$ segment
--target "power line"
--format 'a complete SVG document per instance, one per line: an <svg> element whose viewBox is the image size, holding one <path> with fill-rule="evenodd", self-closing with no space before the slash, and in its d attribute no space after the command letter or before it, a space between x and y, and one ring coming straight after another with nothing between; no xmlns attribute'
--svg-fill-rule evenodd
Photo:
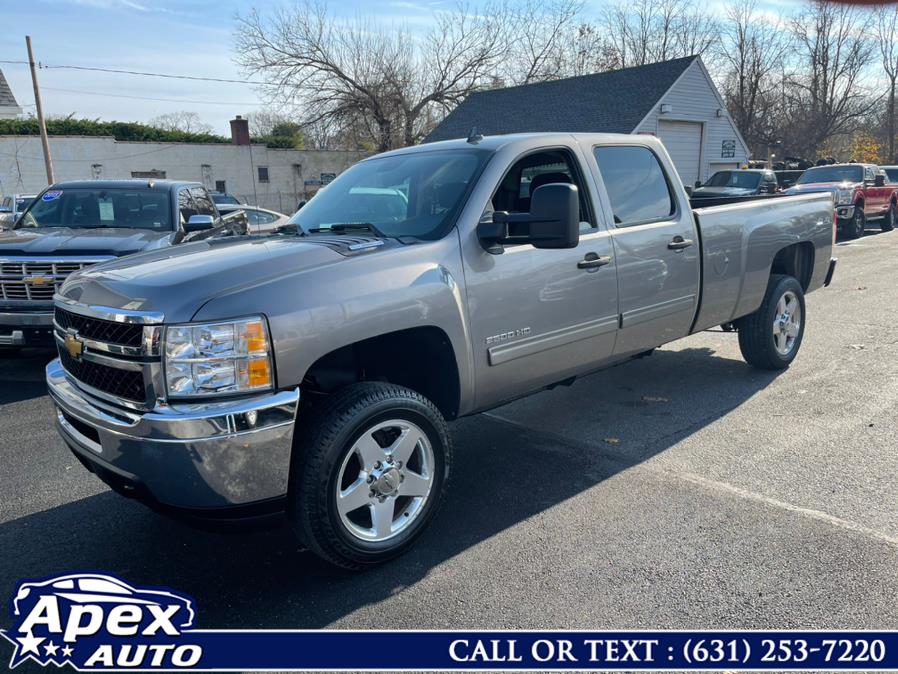
<svg viewBox="0 0 898 674"><path fill-rule="evenodd" d="M212 105L231 106L239 105L242 106L252 106L259 105L259 101L253 102L208 101L181 99L148 97L109 93L50 87L42 87L43 90L97 96L141 100L149 101Z"/></svg>
<svg viewBox="0 0 898 674"><path fill-rule="evenodd" d="M223 78L177 74L137 71L104 67L96 67L62 64L39 63L38 66L43 69L62 69L122 74L141 76L198 81L260 85L265 83L258 81ZM28 61L0 60L1 64L28 65Z"/></svg>

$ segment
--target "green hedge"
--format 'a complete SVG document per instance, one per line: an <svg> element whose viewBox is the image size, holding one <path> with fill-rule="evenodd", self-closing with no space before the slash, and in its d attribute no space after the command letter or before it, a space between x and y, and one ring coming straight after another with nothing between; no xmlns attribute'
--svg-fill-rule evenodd
<svg viewBox="0 0 898 674"><path fill-rule="evenodd" d="M131 122L104 122L95 120L67 119L48 119L47 126L49 135L96 136L111 136L120 141L184 142L195 143L231 143L230 139L223 136L203 133L190 133L178 131L167 131L143 124ZM0 120L0 135L40 135L37 120L32 118L17 120Z"/></svg>
<svg viewBox="0 0 898 674"><path fill-rule="evenodd" d="M212 134L162 130L148 125L131 122L104 122L96 120L67 119L51 119L47 120L48 134L52 136L110 136L120 141L215 143L230 144L231 138ZM39 135L39 127L36 119L0 119L0 135ZM254 142L263 143L272 148L302 149L302 135L295 134L291 136L269 136L254 138Z"/></svg>

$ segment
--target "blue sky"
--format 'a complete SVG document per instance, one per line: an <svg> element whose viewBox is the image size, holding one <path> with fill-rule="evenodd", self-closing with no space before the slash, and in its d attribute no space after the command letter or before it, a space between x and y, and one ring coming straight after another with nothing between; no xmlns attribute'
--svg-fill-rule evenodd
<svg viewBox="0 0 898 674"><path fill-rule="evenodd" d="M244 79L233 59L232 44L236 13L249 11L251 3L227 0L0 0L4 39L0 43L0 60L27 60L24 35L31 34L37 59L43 63L102 67L225 78ZM146 121L159 114L187 109L198 113L219 133L228 134L228 119L261 107L259 93L250 85L200 82L43 68L39 73L45 113L130 121ZM331 6L341 14L373 11L386 20L407 20L412 23L430 20L426 2L344 0ZM0 64L20 104L33 112L33 94L27 66ZM264 10L280 3L258 2L254 5ZM150 101L141 98L172 99L176 101ZM77 92L94 92L116 95L104 96Z"/></svg>
<svg viewBox="0 0 898 674"><path fill-rule="evenodd" d="M115 68L225 78L244 79L233 59L232 44L236 13L247 12L253 3L229 0L0 0L4 40L0 41L0 60L26 60L24 34L31 34L38 60L44 63ZM200 82L43 68L39 74L46 114L145 122L156 115L181 110L195 111L220 134L228 134L228 121L236 114L250 113L262 106L259 95L252 85ZM331 9L340 14L372 13L385 22L424 26L431 20L433 7L452 3L447 0L343 0L330 2ZM0 64L20 104L33 112L33 95L27 66ZM281 4L262 0L253 4L263 11ZM787 0L766 0L765 4L793 4ZM175 99L170 101L144 99Z"/></svg>

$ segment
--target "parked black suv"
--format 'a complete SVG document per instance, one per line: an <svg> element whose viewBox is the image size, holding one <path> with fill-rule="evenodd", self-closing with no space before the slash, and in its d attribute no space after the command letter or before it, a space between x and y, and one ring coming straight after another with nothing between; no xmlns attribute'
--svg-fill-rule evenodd
<svg viewBox="0 0 898 674"><path fill-rule="evenodd" d="M146 250L175 245L185 241L247 232L243 213L222 217L203 184L183 181L109 180L57 182L40 193L16 221L13 230L0 233L0 354L20 346L52 344L53 296L68 275L89 265Z"/></svg>

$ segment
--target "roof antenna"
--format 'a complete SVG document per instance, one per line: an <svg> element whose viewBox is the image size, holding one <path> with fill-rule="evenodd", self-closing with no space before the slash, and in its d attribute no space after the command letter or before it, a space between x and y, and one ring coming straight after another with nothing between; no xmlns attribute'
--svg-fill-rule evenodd
<svg viewBox="0 0 898 674"><path fill-rule="evenodd" d="M476 144L483 140L483 135L478 132L478 128L475 126L473 126L470 131L467 138L466 142L472 144Z"/></svg>

